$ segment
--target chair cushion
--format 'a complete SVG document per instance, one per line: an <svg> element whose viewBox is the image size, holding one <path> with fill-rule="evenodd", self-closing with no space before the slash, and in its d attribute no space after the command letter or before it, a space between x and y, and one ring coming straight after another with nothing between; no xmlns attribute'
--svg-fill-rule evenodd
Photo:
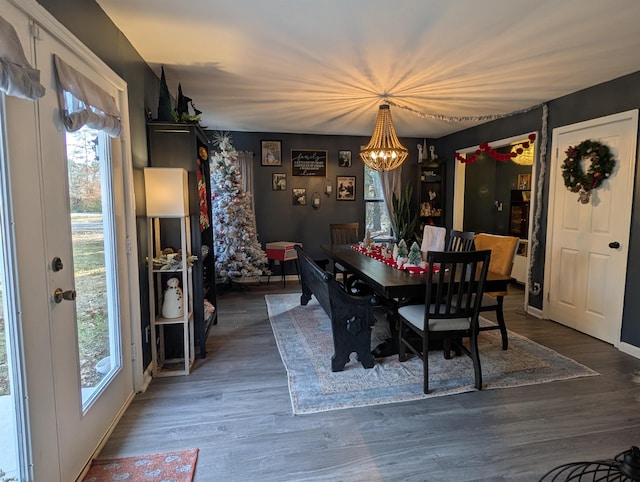
<svg viewBox="0 0 640 482"><path fill-rule="evenodd" d="M429 331L438 331L461 330L469 329L470 321L468 318L454 318L450 319L429 319ZM408 305L398 308L398 314L411 324L421 330L423 330L424 323L425 305L423 304L416 305ZM430 309L432 313L436 309L432 304Z"/></svg>
<svg viewBox="0 0 640 482"><path fill-rule="evenodd" d="M491 255L489 271L506 275L510 275L512 269L515 252L519 243L518 237L497 235L483 233L475 234L474 242L476 250L482 250L491 249Z"/></svg>

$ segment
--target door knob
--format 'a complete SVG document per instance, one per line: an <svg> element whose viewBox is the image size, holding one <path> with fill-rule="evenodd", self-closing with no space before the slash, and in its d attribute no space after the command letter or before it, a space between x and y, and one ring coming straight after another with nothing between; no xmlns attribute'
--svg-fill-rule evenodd
<svg viewBox="0 0 640 482"><path fill-rule="evenodd" d="M60 288L57 288L54 293L54 300L56 303L60 303L64 300L73 301L75 301L76 297L76 291L74 290L68 290L64 291Z"/></svg>
<svg viewBox="0 0 640 482"><path fill-rule="evenodd" d="M616 241L617 242L610 242L608 246L613 249L618 249L620 247L620 243Z"/></svg>

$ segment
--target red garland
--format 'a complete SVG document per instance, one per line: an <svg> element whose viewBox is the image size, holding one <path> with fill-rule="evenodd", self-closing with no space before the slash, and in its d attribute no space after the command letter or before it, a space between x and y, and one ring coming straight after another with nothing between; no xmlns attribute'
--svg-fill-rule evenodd
<svg viewBox="0 0 640 482"><path fill-rule="evenodd" d="M491 147L487 141L480 144L478 149L472 154L465 157L457 152L455 154L455 158L460 162L468 164L474 163L483 152L485 152L495 159L496 161L505 162L522 154L523 150L529 148L531 142L535 141L536 137L536 134L530 134L528 137L529 141L525 141L516 145L521 147L516 148L516 152L502 153L498 152Z"/></svg>

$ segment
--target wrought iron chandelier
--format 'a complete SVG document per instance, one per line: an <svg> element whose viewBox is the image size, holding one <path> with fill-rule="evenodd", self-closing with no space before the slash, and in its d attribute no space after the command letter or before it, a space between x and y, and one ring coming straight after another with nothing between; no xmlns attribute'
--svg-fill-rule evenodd
<svg viewBox="0 0 640 482"><path fill-rule="evenodd" d="M408 150L400 142L397 137L392 121L390 109L388 104L383 104L379 106L378 116L373 134L368 144L360 153L360 157L367 166L376 171L389 171L398 168L408 156Z"/></svg>

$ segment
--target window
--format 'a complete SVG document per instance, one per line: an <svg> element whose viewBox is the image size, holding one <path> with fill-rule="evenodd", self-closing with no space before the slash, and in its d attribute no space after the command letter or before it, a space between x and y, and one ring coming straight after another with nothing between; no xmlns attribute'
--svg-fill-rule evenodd
<svg viewBox="0 0 640 482"><path fill-rule="evenodd" d="M392 233L391 223L385 203L381 181L379 173L365 165L364 168L364 189L365 211L365 232L369 232L372 238L387 239L391 237Z"/></svg>

